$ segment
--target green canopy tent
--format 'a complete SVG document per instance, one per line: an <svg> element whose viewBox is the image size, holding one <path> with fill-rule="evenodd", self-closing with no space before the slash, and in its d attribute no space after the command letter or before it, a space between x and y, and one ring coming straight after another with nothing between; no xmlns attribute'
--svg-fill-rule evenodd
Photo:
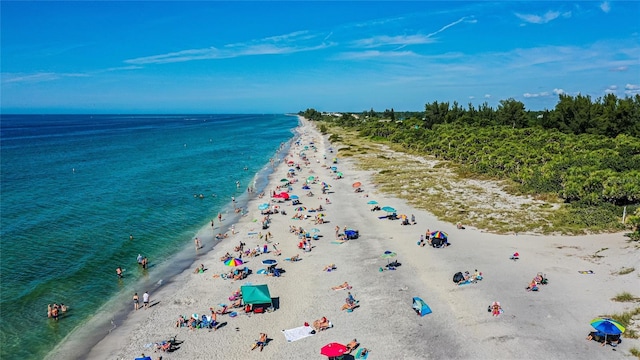
<svg viewBox="0 0 640 360"><path fill-rule="evenodd" d="M261 285L242 285L241 288L242 297L244 304L270 304L271 306L272 301L270 293L267 284L263 284Z"/></svg>

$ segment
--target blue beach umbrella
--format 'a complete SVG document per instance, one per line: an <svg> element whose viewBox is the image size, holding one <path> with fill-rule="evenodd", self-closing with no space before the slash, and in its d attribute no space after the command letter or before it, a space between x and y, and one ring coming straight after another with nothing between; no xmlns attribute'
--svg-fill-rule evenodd
<svg viewBox="0 0 640 360"><path fill-rule="evenodd" d="M374 205L378 204L378 202L374 200L371 200L367 202L367 204Z"/></svg>
<svg viewBox="0 0 640 360"><path fill-rule="evenodd" d="M297 171L293 168L290 168L288 171L293 173L293 172Z"/></svg>
<svg viewBox="0 0 640 360"><path fill-rule="evenodd" d="M384 206L386 207L381 208L381 210L386 212L395 213L396 211L397 210L389 206Z"/></svg>
<svg viewBox="0 0 640 360"><path fill-rule="evenodd" d="M292 195L291 194L290 199L298 199L300 198L296 195Z"/></svg>
<svg viewBox="0 0 640 360"><path fill-rule="evenodd" d="M266 260L262 260L262 264L270 266L272 265L276 265L278 263L277 260L273 259L264 259Z"/></svg>
<svg viewBox="0 0 640 360"><path fill-rule="evenodd" d="M269 204L265 203L261 204L258 207L259 210L265 210L269 208Z"/></svg>
<svg viewBox="0 0 640 360"><path fill-rule="evenodd" d="M616 335L624 333L626 329L625 330L624 326L615 320L608 318L596 318L591 321L591 326L595 329L604 333L608 335Z"/></svg>

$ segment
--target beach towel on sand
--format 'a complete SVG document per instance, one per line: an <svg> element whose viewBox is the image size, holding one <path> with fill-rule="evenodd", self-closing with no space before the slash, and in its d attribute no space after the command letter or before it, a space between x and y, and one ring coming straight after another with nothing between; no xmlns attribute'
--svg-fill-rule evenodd
<svg viewBox="0 0 640 360"><path fill-rule="evenodd" d="M302 326L300 327L294 328L292 329L282 330L283 333L288 342L292 342L307 337L314 335L312 334L313 328L309 326Z"/></svg>

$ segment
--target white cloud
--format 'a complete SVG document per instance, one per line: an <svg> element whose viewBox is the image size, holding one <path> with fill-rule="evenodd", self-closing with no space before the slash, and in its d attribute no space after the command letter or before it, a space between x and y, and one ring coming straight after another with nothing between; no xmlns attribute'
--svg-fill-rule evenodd
<svg viewBox="0 0 640 360"><path fill-rule="evenodd" d="M446 25L441 28L435 32L431 33L426 36L431 37L447 29L460 23L465 21L469 23L474 23L478 22L474 19L467 20L468 17L462 17L456 21Z"/></svg>
<svg viewBox="0 0 640 360"><path fill-rule="evenodd" d="M406 36L378 36L370 38L357 40L352 44L356 47L369 48L379 47L387 45L397 45L406 46L410 45L431 43L435 41L431 39L430 40L429 36L423 35L410 35Z"/></svg>
<svg viewBox="0 0 640 360"><path fill-rule="evenodd" d="M40 82L56 80L60 78L58 74L50 72L44 72L46 73L24 74L3 74L3 82L6 83L34 82Z"/></svg>
<svg viewBox="0 0 640 360"><path fill-rule="evenodd" d="M565 94L565 91L562 89L558 88L554 88L553 91L554 94L557 95Z"/></svg>
<svg viewBox="0 0 640 360"><path fill-rule="evenodd" d="M382 36L377 36L369 38L357 40L352 43L353 47L372 48L391 45L399 46L396 50L410 45L425 44L436 42L431 38L453 26L464 22L473 24L477 23L477 20L469 17L463 17L442 27L436 31L425 35L418 34L414 35Z"/></svg>
<svg viewBox="0 0 640 360"><path fill-rule="evenodd" d="M227 44L220 48L213 47L183 50L164 54L142 57L125 60L124 63L135 64L158 64L184 62L198 60L235 58L243 56L285 54L316 50L326 48L335 44L322 41L317 42L318 36L309 33L305 31L300 31L287 34L260 39L244 43Z"/></svg>
<svg viewBox="0 0 640 360"><path fill-rule="evenodd" d="M475 96L469 96L470 101L471 100L475 99Z"/></svg>
<svg viewBox="0 0 640 360"><path fill-rule="evenodd" d="M600 8L603 12L608 13L609 13L611 9L609 1L604 1L604 2L600 4Z"/></svg>
<svg viewBox="0 0 640 360"><path fill-rule="evenodd" d="M29 74L24 74L2 73L2 83L35 83L53 81L64 78L88 77L88 74L78 73L65 73L44 72Z"/></svg>
<svg viewBox="0 0 640 360"><path fill-rule="evenodd" d="M626 84L625 87L625 94L630 95L635 95L640 94L640 86L635 84Z"/></svg>
<svg viewBox="0 0 640 360"><path fill-rule="evenodd" d="M400 58L415 57L419 56L415 53L410 51L389 51L367 50L368 51L354 52L345 52L335 57L335 59L346 60L359 60L373 58Z"/></svg>
<svg viewBox="0 0 640 360"><path fill-rule="evenodd" d="M618 66L613 68L612 67L611 71L618 72L623 72L628 70L628 66Z"/></svg>
<svg viewBox="0 0 640 360"><path fill-rule="evenodd" d="M487 99L491 98L491 94L486 94L485 93L484 98Z"/></svg>
<svg viewBox="0 0 640 360"><path fill-rule="evenodd" d="M533 14L525 14L515 13L516 16L522 20L528 23L539 24L543 24L547 23L556 19L560 16L560 12L556 11L549 11L541 16ZM561 14L564 17L569 17L571 12Z"/></svg>
<svg viewBox="0 0 640 360"><path fill-rule="evenodd" d="M547 92L541 92L539 93L525 93L522 95L526 98L531 98L544 97L549 96L549 93Z"/></svg>

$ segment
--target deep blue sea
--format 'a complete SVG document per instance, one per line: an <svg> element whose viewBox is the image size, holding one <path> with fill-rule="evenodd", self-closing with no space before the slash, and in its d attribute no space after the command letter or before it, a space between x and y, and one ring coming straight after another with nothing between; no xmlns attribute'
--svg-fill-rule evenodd
<svg viewBox="0 0 640 360"><path fill-rule="evenodd" d="M110 300L125 293L130 300L130 286L172 259L180 251L193 246L193 237L220 212L227 211L232 197L246 198L246 187L256 184L258 192L271 168L270 159L279 156L278 150L293 139L298 120L296 116L276 115L1 115L0 120L1 195L0 202L0 314L0 359L41 359L77 326L91 320L97 310ZM47 303L66 303L71 310L57 322L47 318ZM150 259L150 268L144 271L135 261L139 252ZM118 280L114 271L120 265L125 271L125 279ZM204 194L202 199L193 194Z"/></svg>

